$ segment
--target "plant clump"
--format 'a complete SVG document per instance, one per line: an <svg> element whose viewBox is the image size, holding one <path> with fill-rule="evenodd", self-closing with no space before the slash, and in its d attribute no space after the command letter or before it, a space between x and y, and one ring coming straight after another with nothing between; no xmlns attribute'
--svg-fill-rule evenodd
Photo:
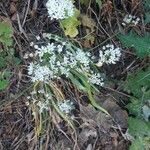
<svg viewBox="0 0 150 150"><path fill-rule="evenodd" d="M91 94L98 88L95 86L104 86L105 75L104 74L100 72L100 68L97 67L100 62L102 66L104 63L108 64L115 64L120 59L121 55L121 49L119 48L115 48L115 46L111 44L107 44L107 45L102 47L99 52L99 62L97 63L96 64L94 58L96 57L91 53L80 48L76 46L68 41L66 41L60 37L51 34L45 33L43 35L43 39L41 38L42 42L38 42L44 44L40 45L42 44L36 44L32 43L32 45L35 51L30 58L32 58L33 61L30 62L27 68L29 77L30 77L34 85L35 85L39 83L45 85L50 85L60 80L70 80L73 84L75 86L80 90L86 93L90 96L90 100L92 104L96 107L98 107L98 105L96 105L95 101L91 96ZM39 110L45 110L44 107L47 106L47 101L43 100L42 99L42 103L46 103L45 104L41 104L37 106L43 105L41 106L45 106ZM56 101L61 101L65 99L65 97L57 98L57 95L53 94L52 94L56 99ZM63 104L56 107L60 108L58 109L64 108L62 107L66 104ZM43 87L44 93L44 95L47 93ZM48 98L44 96L45 98L47 99ZM102 109L101 107L98 108Z"/></svg>

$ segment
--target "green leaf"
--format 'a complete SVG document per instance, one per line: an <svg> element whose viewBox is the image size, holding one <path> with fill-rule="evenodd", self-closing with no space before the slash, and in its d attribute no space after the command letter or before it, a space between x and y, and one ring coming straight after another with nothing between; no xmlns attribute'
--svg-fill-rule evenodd
<svg viewBox="0 0 150 150"><path fill-rule="evenodd" d="M136 137L141 136L141 137L144 136L150 136L150 125L149 121L148 123L140 119L136 119L136 118L129 117L128 119L129 129L129 133L134 136L138 136Z"/></svg>
<svg viewBox="0 0 150 150"><path fill-rule="evenodd" d="M19 65L21 63L21 59L17 58L19 57L14 57L13 60L16 65Z"/></svg>
<svg viewBox="0 0 150 150"><path fill-rule="evenodd" d="M9 81L4 79L3 79L1 80L0 81L0 90L5 90L9 84Z"/></svg>
<svg viewBox="0 0 150 150"><path fill-rule="evenodd" d="M127 47L134 47L136 51L137 56L142 58L146 56L150 55L150 35L146 35L143 37L141 37L134 33L130 32L130 33L126 35L121 35L123 34L118 35L119 40Z"/></svg>
<svg viewBox="0 0 150 150"><path fill-rule="evenodd" d="M142 94L146 94L144 96L145 100L149 95L149 91L147 94L147 91L150 87L150 67L148 68L146 69L148 70L142 71L144 70L139 70L135 73L130 75L129 74L124 84L124 90L127 91L131 91L129 92L133 93L134 96L140 99L142 99L140 98L144 95Z"/></svg>
<svg viewBox="0 0 150 150"><path fill-rule="evenodd" d="M148 12L146 13L145 14L145 21L144 19L145 24L146 24L150 23L150 13Z"/></svg>
<svg viewBox="0 0 150 150"><path fill-rule="evenodd" d="M11 37L13 33L13 31L11 27L8 23L4 22L0 22L0 35L4 35L2 34L9 36L7 37Z"/></svg>
<svg viewBox="0 0 150 150"><path fill-rule="evenodd" d="M130 117L129 117L128 121L129 127L129 132L133 137L134 135L134 140L133 140L131 145L129 149L130 150L148 150L150 147L150 123L148 122L146 122L142 120Z"/></svg>
<svg viewBox="0 0 150 150"><path fill-rule="evenodd" d="M13 32L12 28L9 24L4 22L0 22L0 43L1 41L4 45L9 46L13 45L12 44L12 38Z"/></svg>
<svg viewBox="0 0 150 150"><path fill-rule="evenodd" d="M133 97L134 98L130 98L131 103L130 103L126 106L130 113L131 114L132 114L139 117L146 119L144 120L148 120L148 119L150 115L150 108L144 104L148 103L150 96L150 90L149 90L145 92L144 92L143 96L142 96L137 99Z"/></svg>
<svg viewBox="0 0 150 150"><path fill-rule="evenodd" d="M150 23L150 0L145 0L145 6L144 4L145 12L145 21L144 19L145 24Z"/></svg>
<svg viewBox="0 0 150 150"><path fill-rule="evenodd" d="M102 1L100 0L96 0L96 2L99 6L100 8L102 5Z"/></svg>
<svg viewBox="0 0 150 150"><path fill-rule="evenodd" d="M145 4L144 7L146 11L150 11L150 0L145 0Z"/></svg>
<svg viewBox="0 0 150 150"><path fill-rule="evenodd" d="M0 56L0 69L4 68L7 64L5 58L2 56Z"/></svg>
<svg viewBox="0 0 150 150"><path fill-rule="evenodd" d="M139 137L140 138L136 138L132 143L129 149L130 150L145 150L145 146L143 142L143 139Z"/></svg>
<svg viewBox="0 0 150 150"><path fill-rule="evenodd" d="M8 80L9 80L10 76L11 78L12 73L9 71L5 70L3 73L2 77L0 78L4 78Z"/></svg>
<svg viewBox="0 0 150 150"><path fill-rule="evenodd" d="M128 109L131 115L132 114L138 116L141 112L142 106L141 105L141 101L137 99L133 98L130 99L131 103L130 103L126 106Z"/></svg>
<svg viewBox="0 0 150 150"><path fill-rule="evenodd" d="M73 76L75 75L70 74L69 77L72 83L80 90L84 92L87 92L86 87L79 81L80 80L75 77Z"/></svg>
<svg viewBox="0 0 150 150"><path fill-rule="evenodd" d="M80 12L77 10L76 9L74 16L68 18L61 21L60 21L62 29L64 29L64 32L66 36L69 35L67 36L74 37L78 35L78 31L77 27L81 24L79 20L78 19Z"/></svg>

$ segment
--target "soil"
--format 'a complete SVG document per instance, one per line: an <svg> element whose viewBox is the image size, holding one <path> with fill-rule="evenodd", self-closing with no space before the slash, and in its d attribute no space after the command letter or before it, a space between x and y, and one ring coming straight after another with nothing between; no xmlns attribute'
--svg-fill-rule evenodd
<svg viewBox="0 0 150 150"><path fill-rule="evenodd" d="M74 140L72 131L58 116L54 114L53 120L55 124L46 125L46 133L43 137L35 138L35 126L36 122L33 118L33 113L26 103L26 96L21 94L30 83L26 75L25 64L26 66L28 62L22 58L26 52L33 52L30 46L30 42L36 41L36 36L46 32L63 35L63 32L59 26L58 22L49 20L45 5L46 0L36 0L32 1L28 0L1 0L0 5L0 21L5 21L12 25L14 32L14 43L13 47L15 50L15 55L21 59L22 63L16 68L13 66L9 66L15 75L11 79L11 84L5 92L0 92L1 105L0 112L0 150L39 150L41 144L43 150L71 150L75 149L86 150L129 150L130 141L124 137L129 126L127 123L128 115L125 106L128 102L128 95L122 91L118 84L112 82L108 84L107 88L101 89L101 93L95 96L98 104L104 108L110 113L111 117L97 110L92 106L91 106L87 97L78 91L71 91L74 90L71 86L63 90L69 93L76 99L77 107L75 114L75 127L77 139ZM89 47L94 48L95 53L98 48L94 47L99 43L104 41L114 35L115 31L119 30L118 27L122 19L123 14L134 12L134 14L139 15L143 13L142 1L138 0L133 0L132 2L128 0L120 1L122 0L104 0L101 10L97 8L99 6L91 5L92 8L100 19L101 23L96 25L98 29L94 32L97 40L93 43L88 42L90 41L83 41L82 38L85 34L80 28L80 34L76 39L84 47ZM142 62L136 58L136 56L132 53L130 49L126 49L121 60L117 65L105 66L102 69L110 80L125 80L127 75L128 71L132 71L139 67ZM142 27L138 25L134 30L139 33L143 32ZM89 14L96 20L96 17L92 10L87 10ZM112 42L119 44L115 37L111 38ZM136 9L132 4L136 3L140 2ZM82 13L86 13L86 8L81 10ZM76 149L74 146L76 143Z"/></svg>

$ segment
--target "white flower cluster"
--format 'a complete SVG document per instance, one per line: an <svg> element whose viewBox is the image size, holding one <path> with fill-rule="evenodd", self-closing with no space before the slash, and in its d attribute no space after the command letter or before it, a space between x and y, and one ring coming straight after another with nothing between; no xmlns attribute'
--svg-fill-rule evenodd
<svg viewBox="0 0 150 150"><path fill-rule="evenodd" d="M50 108L48 99L44 100L46 101L38 101L37 105L39 108L39 112L41 113L45 110L49 110L49 108Z"/></svg>
<svg viewBox="0 0 150 150"><path fill-rule="evenodd" d="M42 112L50 110L50 102L52 98L52 95L51 94L46 92L45 90L40 88L40 89L36 91L32 91L30 94L30 96L27 96L27 98L28 100L32 100L31 103L37 106L37 107L39 111L39 113L44 113ZM62 100L58 102L57 105L60 110L61 111L66 114L72 113L70 112L75 108L74 103L70 100ZM30 104L30 102L28 101L26 103L27 106L31 105ZM33 112L33 116L34 114L36 112ZM39 98L40 96L40 100Z"/></svg>
<svg viewBox="0 0 150 150"><path fill-rule="evenodd" d="M72 101L68 100L63 100L65 101L59 101L58 104L59 109L66 114L72 113L70 112L74 109L74 105Z"/></svg>
<svg viewBox="0 0 150 150"><path fill-rule="evenodd" d="M99 51L99 60L97 64L98 67L99 65L99 67L103 65L104 63L107 64L115 64L118 60L119 62L119 60L121 56L121 49L119 47L115 48L114 45L110 44L106 44L108 45L102 47L102 50Z"/></svg>
<svg viewBox="0 0 150 150"><path fill-rule="evenodd" d="M103 86L104 84L103 78L102 77L99 73L95 73L94 75L93 73L89 79L89 82L93 84Z"/></svg>
<svg viewBox="0 0 150 150"><path fill-rule="evenodd" d="M46 5L48 12L50 18L53 19L64 19L74 15L74 8L73 1L71 0L48 0L46 4Z"/></svg>
<svg viewBox="0 0 150 150"><path fill-rule="evenodd" d="M30 94L30 96L27 96L28 101L29 100L33 99L32 100L31 102L35 105L37 105L40 113L41 113L46 110L50 110L50 102L49 102L52 98L51 94L46 93L44 90L45 89L41 89L37 91L32 91ZM27 102L25 103L28 105L31 103ZM40 95L40 100L38 96ZM33 113L34 115L34 112Z"/></svg>
<svg viewBox="0 0 150 150"><path fill-rule="evenodd" d="M140 19L139 17L133 16L129 14L130 15L127 15L124 17L122 25L125 26L127 24L132 24L137 25L139 23Z"/></svg>
<svg viewBox="0 0 150 150"><path fill-rule="evenodd" d="M47 43L47 41L45 45L38 46L40 45L33 45L33 46L35 50L34 57L35 61L30 63L28 67L28 74L30 77L32 82L40 81L46 83L48 83L50 80L59 79L63 76L67 78L69 78L71 74L75 71L84 74L88 77L88 81L92 84L103 86L104 82L102 77L101 74L96 72L93 67L94 63L91 58L92 58L91 53L83 51L82 49L76 47L70 43L69 42L65 42L61 39L60 41L59 37L56 37L56 39L49 34L45 34L43 35L45 39L52 39L56 41L55 42ZM103 49L99 51L99 60L97 64L96 63L97 66L101 66L105 63L106 64L114 64L120 59L121 53L121 49L119 48L115 48L113 44L109 44L101 48Z"/></svg>
<svg viewBox="0 0 150 150"><path fill-rule="evenodd" d="M46 83L50 80L58 78L56 79L59 79L62 75L66 75L64 76L68 77L72 70L80 71L81 73L88 72L89 75L90 78L92 73L93 74L92 77L93 79L99 79L96 77L94 78L95 74L94 75L92 70L91 72L90 64L92 63L90 59L90 53L84 51L78 48L79 49L73 50L73 48L71 52L71 50L67 48L67 42L65 46L60 44L48 43L47 45L39 47L40 46L36 45L33 47L37 50L35 51L37 58L38 56L37 61L33 62L35 63L30 63L28 67L28 74L31 78L32 82L41 81ZM100 81L95 83L101 85L101 83L99 83L103 80L98 80ZM100 75L99 73L99 77L100 79ZM90 81L92 81L91 78ZM90 82L93 83L94 83L94 82Z"/></svg>
<svg viewBox="0 0 150 150"><path fill-rule="evenodd" d="M30 63L28 67L28 75L32 75L32 82L40 81L45 82L43 81L48 81L50 78L52 74L52 70L51 72L50 69L46 66L41 66L38 64L36 64Z"/></svg>

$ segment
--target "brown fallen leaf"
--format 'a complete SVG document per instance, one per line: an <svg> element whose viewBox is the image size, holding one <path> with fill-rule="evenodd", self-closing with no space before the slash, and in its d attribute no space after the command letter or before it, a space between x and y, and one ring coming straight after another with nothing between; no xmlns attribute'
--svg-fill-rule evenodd
<svg viewBox="0 0 150 150"><path fill-rule="evenodd" d="M17 13L14 13L11 18L12 21L17 21Z"/></svg>
<svg viewBox="0 0 150 150"><path fill-rule="evenodd" d="M83 40L82 43L84 47L89 48L94 44L95 38L93 34L92 34L95 30L95 28L96 24L94 20L87 15L83 14L81 14L81 22L85 30L85 33L86 35Z"/></svg>
<svg viewBox="0 0 150 150"><path fill-rule="evenodd" d="M87 35L83 41L83 43L82 43L85 48L89 48L94 44L95 40L95 39L94 35L90 35L92 34L88 35Z"/></svg>
<svg viewBox="0 0 150 150"><path fill-rule="evenodd" d="M13 14L17 11L16 4L13 2L11 2L10 5L10 13Z"/></svg>
<svg viewBox="0 0 150 150"><path fill-rule="evenodd" d="M87 15L83 14L81 14L81 22L83 26L88 27L91 31L92 32L93 32L96 25L95 21Z"/></svg>
<svg viewBox="0 0 150 150"><path fill-rule="evenodd" d="M116 104L114 100L110 97L106 98L102 105L103 108L107 110L114 119L119 126L123 129L126 129L128 127L127 123L128 115L126 111L121 109L119 105Z"/></svg>

